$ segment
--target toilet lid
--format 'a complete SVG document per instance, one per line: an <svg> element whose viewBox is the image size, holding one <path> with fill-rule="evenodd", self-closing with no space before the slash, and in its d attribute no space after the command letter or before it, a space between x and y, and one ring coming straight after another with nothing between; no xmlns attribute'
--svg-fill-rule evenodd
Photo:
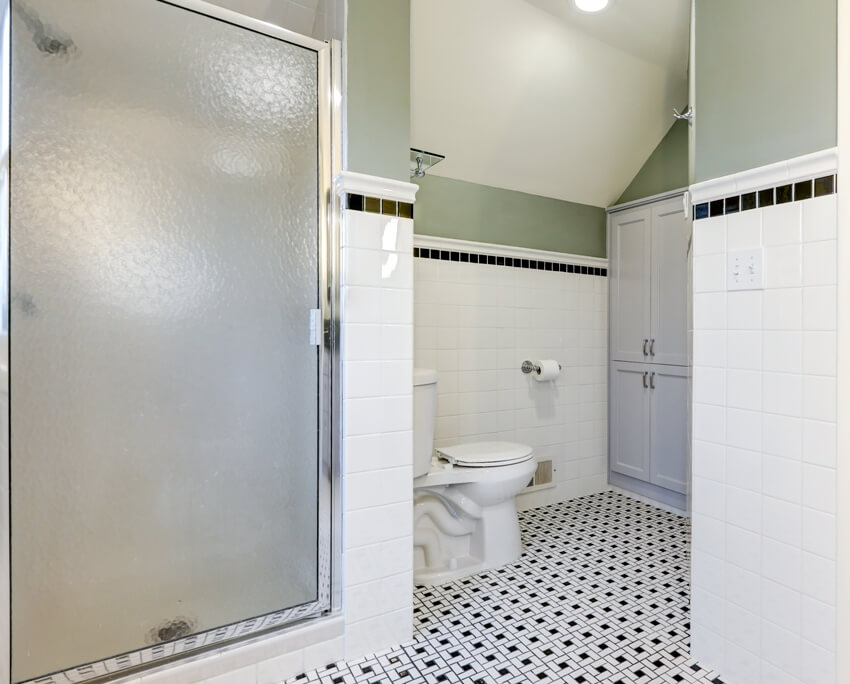
<svg viewBox="0 0 850 684"><path fill-rule="evenodd" d="M533 457L533 450L529 445L507 442L478 442L438 448L437 452L440 457L455 465L467 467L479 467L509 465L525 461Z"/></svg>

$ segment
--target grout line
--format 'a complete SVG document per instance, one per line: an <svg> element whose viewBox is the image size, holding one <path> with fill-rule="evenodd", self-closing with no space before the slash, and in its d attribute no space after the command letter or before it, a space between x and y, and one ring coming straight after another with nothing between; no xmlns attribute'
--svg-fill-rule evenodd
<svg viewBox="0 0 850 684"><path fill-rule="evenodd" d="M474 253L432 248L414 247L413 252L414 258L430 259L475 265L492 265L516 268L571 274L607 277L608 269L604 268L561 262L512 257L482 253Z"/></svg>

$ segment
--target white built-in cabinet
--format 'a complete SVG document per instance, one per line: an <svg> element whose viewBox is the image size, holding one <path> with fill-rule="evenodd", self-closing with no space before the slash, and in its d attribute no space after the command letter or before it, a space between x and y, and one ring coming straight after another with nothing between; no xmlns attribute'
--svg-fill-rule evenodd
<svg viewBox="0 0 850 684"><path fill-rule="evenodd" d="M686 493L688 472L687 447L687 409L689 372L687 367L623 362L611 362L611 468L616 472L682 494Z"/></svg>
<svg viewBox="0 0 850 684"><path fill-rule="evenodd" d="M609 217L610 369L609 379L610 467L613 483L623 486L640 483L635 491L651 496L665 492L686 493L689 473L688 416L689 369L688 364L688 265L691 222L684 209L682 196L675 197L612 213ZM682 504L682 500L661 496L671 502Z"/></svg>
<svg viewBox="0 0 850 684"><path fill-rule="evenodd" d="M609 254L611 303L611 359L619 361L648 362L687 366L687 253L690 234L690 222L684 215L682 198L678 198L609 215L611 246Z"/></svg>

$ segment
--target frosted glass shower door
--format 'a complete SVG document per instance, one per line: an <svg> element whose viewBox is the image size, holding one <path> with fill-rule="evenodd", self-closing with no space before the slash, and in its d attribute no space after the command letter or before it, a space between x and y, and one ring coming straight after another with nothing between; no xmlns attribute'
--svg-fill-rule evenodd
<svg viewBox="0 0 850 684"><path fill-rule="evenodd" d="M117 660L76 671L77 680L237 635L232 624L299 606L327 607L327 589L319 579L321 455L325 350L310 341L311 310L323 308L322 207L326 191L320 141L320 56L317 50L158 0L13 0L11 54L10 399L11 403L12 651L13 681L21 681L126 654ZM183 639L228 625L213 638ZM266 624L259 619L241 631Z"/></svg>

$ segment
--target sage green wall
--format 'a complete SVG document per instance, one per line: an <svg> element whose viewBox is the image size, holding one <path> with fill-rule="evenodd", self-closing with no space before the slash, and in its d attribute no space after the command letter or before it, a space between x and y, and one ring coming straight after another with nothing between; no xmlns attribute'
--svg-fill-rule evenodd
<svg viewBox="0 0 850 684"><path fill-rule="evenodd" d="M406 181L409 179L410 116L410 0L348 0L346 32L347 126L347 170Z"/></svg>
<svg viewBox="0 0 850 684"><path fill-rule="evenodd" d="M678 120L672 126L615 204L628 202L689 186L688 152L688 125L686 121Z"/></svg>
<svg viewBox="0 0 850 684"><path fill-rule="evenodd" d="M606 213L603 208L569 202L457 180L430 175L416 181L420 186L415 203L415 232L420 234L570 253L598 257L606 257Z"/></svg>
<svg viewBox="0 0 850 684"><path fill-rule="evenodd" d="M835 146L837 119L837 13L836 0L696 0L695 31L695 181L699 182Z"/></svg>

